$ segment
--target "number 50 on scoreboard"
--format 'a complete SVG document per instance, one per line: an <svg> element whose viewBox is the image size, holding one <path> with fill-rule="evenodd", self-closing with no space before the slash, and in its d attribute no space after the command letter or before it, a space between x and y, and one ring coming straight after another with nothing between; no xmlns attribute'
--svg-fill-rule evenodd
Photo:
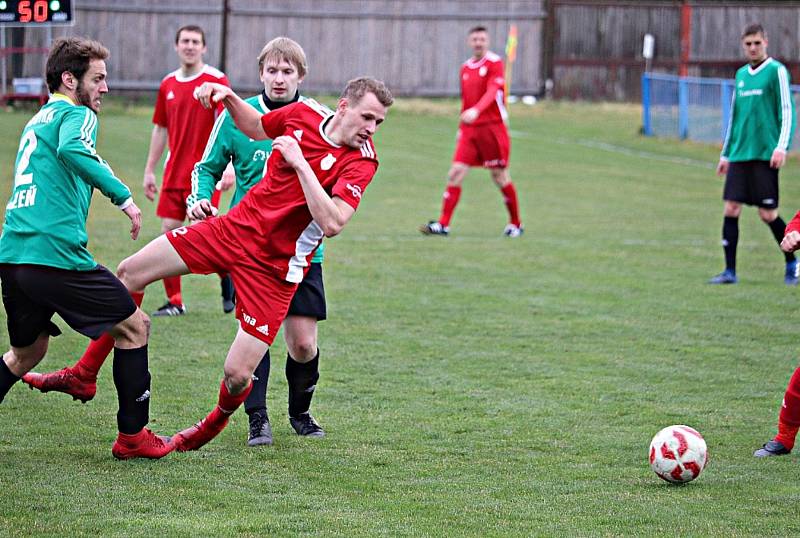
<svg viewBox="0 0 800 538"><path fill-rule="evenodd" d="M0 26L37 26L60 25L69 25L73 23L72 0L0 0Z"/></svg>

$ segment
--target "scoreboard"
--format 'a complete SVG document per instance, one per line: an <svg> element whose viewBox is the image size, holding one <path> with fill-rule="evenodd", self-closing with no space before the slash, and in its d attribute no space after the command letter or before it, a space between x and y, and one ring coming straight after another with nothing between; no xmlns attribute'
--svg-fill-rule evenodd
<svg viewBox="0 0 800 538"><path fill-rule="evenodd" d="M0 0L0 26L37 26L60 25L69 25L73 23L73 0Z"/></svg>

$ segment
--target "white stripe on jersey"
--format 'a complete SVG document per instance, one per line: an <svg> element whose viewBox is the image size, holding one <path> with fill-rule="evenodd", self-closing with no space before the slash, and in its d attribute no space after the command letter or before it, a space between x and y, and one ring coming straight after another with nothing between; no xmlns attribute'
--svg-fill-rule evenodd
<svg viewBox="0 0 800 538"><path fill-rule="evenodd" d="M300 101L319 114L324 118L334 113L331 109L326 106L319 103L315 100L311 98Z"/></svg>
<svg viewBox="0 0 800 538"><path fill-rule="evenodd" d="M779 67L778 72L778 79L780 91L781 105L781 130L776 148L787 152L792 124L792 110L791 97L788 80L788 74L785 67Z"/></svg>
<svg viewBox="0 0 800 538"><path fill-rule="evenodd" d="M201 158L193 167L190 177L191 185L191 192L186 201L187 207L190 208L198 201L199 181L199 174L198 167L201 162L205 161L216 142L217 137L222 124L228 113L226 108L216 119Z"/></svg>
<svg viewBox="0 0 800 538"><path fill-rule="evenodd" d="M371 140L366 140L360 147L361 152L362 156L369 158L375 159L375 153L374 149L371 144Z"/></svg>
<svg viewBox="0 0 800 538"><path fill-rule="evenodd" d="M112 176L116 177L113 171L105 160L100 157L96 152L92 135L95 131L97 127L97 115L90 109L86 107L85 114L82 126L80 130L80 140L85 149L104 167L110 172ZM117 178L118 181L122 181Z"/></svg>
<svg viewBox="0 0 800 538"><path fill-rule="evenodd" d="M306 258L312 252L324 235L322 229L313 219L311 222L300 235L295 244L295 255L289 260L289 268L285 280L294 283L300 283L303 279L304 273L304 269L308 264Z"/></svg>
<svg viewBox="0 0 800 538"><path fill-rule="evenodd" d="M495 101L499 109L500 114L503 121L507 124L508 117L508 113L503 101L504 93L503 89L498 89L495 97Z"/></svg>

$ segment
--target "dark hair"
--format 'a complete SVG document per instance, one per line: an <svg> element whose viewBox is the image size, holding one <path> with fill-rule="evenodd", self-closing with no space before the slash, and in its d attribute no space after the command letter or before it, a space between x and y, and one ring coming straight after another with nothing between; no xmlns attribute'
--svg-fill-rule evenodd
<svg viewBox="0 0 800 538"><path fill-rule="evenodd" d="M471 28L468 33L468 35L479 32L483 32L488 33L488 29L484 26L479 25Z"/></svg>
<svg viewBox="0 0 800 538"><path fill-rule="evenodd" d="M185 31L190 32L195 32L201 34L201 41L204 47L206 45L205 34L203 28L197 25L185 25L179 28L176 33L175 40L175 44L178 44L180 37L181 32Z"/></svg>
<svg viewBox="0 0 800 538"><path fill-rule="evenodd" d="M741 37L743 38L750 35L760 34L766 38L766 33L762 25L758 23L754 23L747 25L744 29Z"/></svg>
<svg viewBox="0 0 800 538"><path fill-rule="evenodd" d="M100 42L80 37L57 38L53 44L47 59L45 71L48 90L52 93L56 92L62 83L62 74L67 71L80 80L89 68L90 60L105 60L109 55L109 51Z"/></svg>
<svg viewBox="0 0 800 538"><path fill-rule="evenodd" d="M375 95L378 100L383 106L388 107L392 105L394 100L390 91L382 81L369 77L360 77L349 81L341 95L341 98L348 99L352 104L356 104L363 98L366 93L371 93Z"/></svg>

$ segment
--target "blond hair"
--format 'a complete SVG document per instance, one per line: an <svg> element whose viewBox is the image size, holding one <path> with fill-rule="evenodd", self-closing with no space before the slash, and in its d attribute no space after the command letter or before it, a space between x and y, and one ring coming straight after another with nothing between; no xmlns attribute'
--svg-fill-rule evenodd
<svg viewBox="0 0 800 538"><path fill-rule="evenodd" d="M300 78L304 78L308 71L307 60L303 49L297 42L287 37L277 37L268 42L261 51L258 57L258 62L259 76L262 72L264 66L268 61L276 64L285 61L295 66Z"/></svg>

